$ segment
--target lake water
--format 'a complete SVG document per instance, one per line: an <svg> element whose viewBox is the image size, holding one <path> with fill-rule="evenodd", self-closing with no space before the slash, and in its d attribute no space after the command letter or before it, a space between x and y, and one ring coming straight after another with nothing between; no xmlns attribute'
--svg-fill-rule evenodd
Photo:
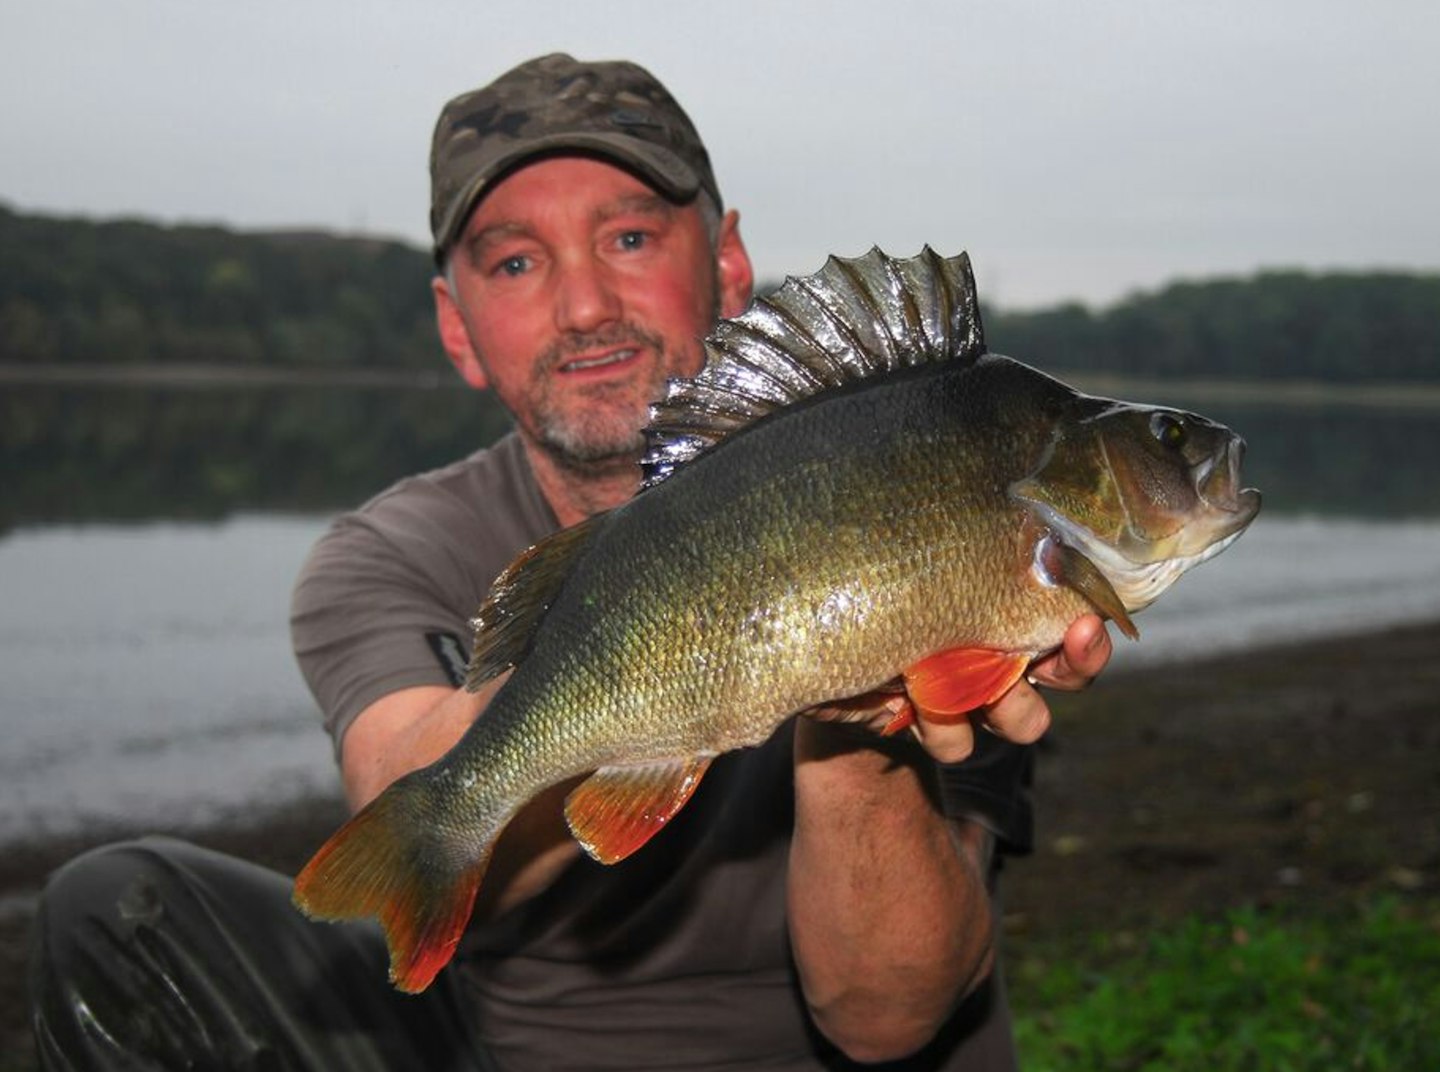
<svg viewBox="0 0 1440 1072"><path fill-rule="evenodd" d="M0 700L6 722L0 766L0 841L39 831L72 831L114 815L171 828L234 810L337 789L334 763L314 706L290 657L286 619L290 584L324 521L316 517L241 516L224 522L42 528L17 532L0 543ZM1378 522L1263 517L1223 556L1197 569L1138 618L1141 642L1118 641L1115 667L1192 657L1306 635L1355 631L1386 623L1440 618L1440 521Z"/></svg>
<svg viewBox="0 0 1440 1072"><path fill-rule="evenodd" d="M0 840L28 832L72 830L114 815L165 825L210 819L227 809L338 789L330 747L288 648L287 613L290 584L323 523L315 518L241 517L221 523L114 525L42 528L14 533L0 544L0 685L7 734L0 766Z"/></svg>

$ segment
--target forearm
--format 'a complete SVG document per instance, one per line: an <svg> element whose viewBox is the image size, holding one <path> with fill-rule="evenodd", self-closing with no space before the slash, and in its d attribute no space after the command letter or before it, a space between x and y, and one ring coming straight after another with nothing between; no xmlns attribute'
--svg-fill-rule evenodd
<svg viewBox="0 0 1440 1072"><path fill-rule="evenodd" d="M847 731L801 718L796 727L796 814L789 875L789 916L791 940L807 1002L820 1029L852 1057L872 1060L903 1055L926 1043L959 1001L984 979L993 963L993 920L986 882L991 838L979 825L947 821L933 805L917 769Z"/></svg>
<svg viewBox="0 0 1440 1072"><path fill-rule="evenodd" d="M362 711L346 732L341 749L341 770L346 794L352 810L359 810L399 777L435 761L455 745L473 723L498 688L498 679L477 692L441 687L416 687L389 694Z"/></svg>

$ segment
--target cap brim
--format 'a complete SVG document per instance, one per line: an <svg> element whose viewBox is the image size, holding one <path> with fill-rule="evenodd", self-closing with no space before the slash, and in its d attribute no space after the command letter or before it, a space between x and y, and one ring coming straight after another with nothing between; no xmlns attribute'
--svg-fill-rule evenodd
<svg viewBox="0 0 1440 1072"><path fill-rule="evenodd" d="M458 238L475 206L497 180L534 157L573 150L599 155L629 168L667 197L678 202L687 202L702 189L701 178L680 157L653 143L620 135L599 135L591 133L553 134L519 143L480 166L475 175L452 200L436 236L435 255L438 262Z"/></svg>

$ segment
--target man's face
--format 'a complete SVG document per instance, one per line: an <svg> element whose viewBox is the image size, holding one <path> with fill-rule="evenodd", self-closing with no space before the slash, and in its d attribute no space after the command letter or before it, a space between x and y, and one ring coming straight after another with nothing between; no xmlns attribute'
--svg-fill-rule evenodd
<svg viewBox="0 0 1440 1072"><path fill-rule="evenodd" d="M698 205L675 206L627 171L588 157L555 157L523 166L489 191L472 214L451 255L450 281L435 281L440 331L451 359L472 386L492 388L515 416L524 434L562 464L579 469L635 460L650 402L661 395L666 378L693 375L704 362L700 341L719 315L736 315L748 300L751 277L733 212L722 222L717 243L712 246Z"/></svg>

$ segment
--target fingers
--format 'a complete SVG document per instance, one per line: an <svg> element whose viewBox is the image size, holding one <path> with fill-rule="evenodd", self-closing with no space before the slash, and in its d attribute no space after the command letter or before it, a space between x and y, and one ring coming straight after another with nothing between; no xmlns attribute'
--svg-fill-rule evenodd
<svg viewBox="0 0 1440 1072"><path fill-rule="evenodd" d="M940 763L956 763L966 758L973 752L975 745L975 730L969 721L964 719L957 723L949 725L928 722L922 719L915 724L915 734L930 757Z"/></svg>
<svg viewBox="0 0 1440 1072"><path fill-rule="evenodd" d="M928 753L939 762L959 762L974 750L974 735L977 726L1015 743L1026 744L1039 740L1051 726L1051 713L1044 699L1033 685L1037 684L1067 691L1083 690L1104 668L1112 654L1112 645L1104 623L1097 615L1086 615L1069 626L1059 650L1033 663L1024 679L1018 682L995 703L955 725L941 725L921 719L917 734Z"/></svg>
<svg viewBox="0 0 1440 1072"><path fill-rule="evenodd" d="M1104 623L1097 615L1087 615L1078 619L1068 628L1060 649L1032 663L1027 675L1032 682L1066 691L1078 691L1086 688L1108 663L1113 649Z"/></svg>
<svg viewBox="0 0 1440 1072"><path fill-rule="evenodd" d="M1021 744L1034 743L1050 728L1051 713L1047 704L1037 690L1021 680L994 704L977 713L977 719L986 728L1004 739Z"/></svg>

